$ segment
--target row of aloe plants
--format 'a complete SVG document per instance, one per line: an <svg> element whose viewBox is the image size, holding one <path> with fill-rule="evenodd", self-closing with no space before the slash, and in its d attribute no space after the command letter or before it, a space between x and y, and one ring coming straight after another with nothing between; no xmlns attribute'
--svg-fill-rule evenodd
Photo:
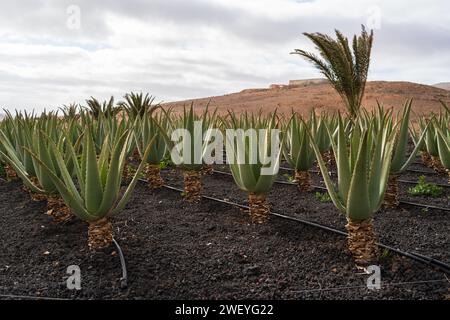
<svg viewBox="0 0 450 320"><path fill-rule="evenodd" d="M163 184L160 174L160 163L169 156L176 143L171 140L173 131L180 128L202 137L201 154L194 153L194 139L183 141L183 150L190 150L191 163L177 163L184 173L185 197L188 201L199 201L201 193L201 174L207 164L196 161L206 153L212 136L204 134L214 128L222 132L228 129L268 129L265 135L257 135L258 143L252 144L244 137L235 136L231 138L234 147L225 150L228 160L232 157L242 159L237 163L229 160L231 172L238 187L248 193L251 220L262 224L268 219L269 209L267 195L277 177L277 170L270 174L262 174L262 170L273 164L249 161L252 154L270 154L275 145L271 138L271 131L280 129L279 151L272 160L276 169L284 157L295 169L295 178L302 192L311 189L308 171L317 161L330 197L335 205L348 219L349 246L358 264L365 264L377 258L376 238L373 228L372 215L379 210L384 200L390 207L398 204L397 176L408 167L418 152L435 140L440 164L449 168L450 133L448 126L449 109L445 107L441 113L420 121L418 129L410 126L411 101L406 102L403 111L397 115L380 105L372 112L363 112L357 117L311 113L307 118L293 112L288 119L274 112L267 115L245 113L238 115L231 112L222 116L207 108L201 113L194 112L193 104L178 113L155 104L147 96L130 94L126 103L117 112L112 100L101 104L92 99L88 103L95 105L86 110L72 105L63 109L63 115L51 112L38 115L24 113L8 114L0 125L0 155L12 172L18 175L36 200L47 199L49 213L58 221L64 221L74 215L88 223L89 247L99 248L109 245L113 239L110 219L124 208L141 174L145 170L150 186L156 189ZM123 186L124 170L133 157L137 164L137 169ZM411 154L407 156L407 141L411 135L417 145ZM328 172L331 162L336 164L337 181L332 181ZM195 123L202 119L200 131L195 131ZM243 149L236 148L240 142L244 145Z"/></svg>
<svg viewBox="0 0 450 320"><path fill-rule="evenodd" d="M450 131L449 127L450 119L450 107L443 101L441 101L442 107L441 112L420 117L417 125L411 128L412 136L419 148L423 163L427 166L434 169L438 174L448 174L450 182ZM425 133L425 138L423 141L419 141L419 136Z"/></svg>

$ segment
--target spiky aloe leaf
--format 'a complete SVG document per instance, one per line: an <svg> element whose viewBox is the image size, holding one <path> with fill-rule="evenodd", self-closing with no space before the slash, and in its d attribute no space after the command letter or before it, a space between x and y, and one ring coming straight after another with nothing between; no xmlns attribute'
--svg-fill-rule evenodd
<svg viewBox="0 0 450 320"><path fill-rule="evenodd" d="M141 161L141 162L136 171L132 180L125 191L125 192L120 200L110 214L115 215L119 213L125 206L129 200L134 189L138 181L139 177L145 166L145 161ZM149 155L151 151L152 146L156 138L157 137L153 137L148 146L144 154L144 157Z"/></svg>
<svg viewBox="0 0 450 320"><path fill-rule="evenodd" d="M366 220L372 216L371 204L368 185L367 183L368 171L367 161L368 153L368 146L367 131L363 133L362 142L359 146L359 149L349 188L346 206L346 215L353 221L361 221Z"/></svg>
<svg viewBox="0 0 450 320"><path fill-rule="evenodd" d="M87 211L91 212L95 212L99 209L103 196L103 190L101 182L100 177L99 171L97 163L97 157L95 149L94 144L89 128L85 136L86 141L85 145L86 151L86 170L85 193L85 204Z"/></svg>
<svg viewBox="0 0 450 320"><path fill-rule="evenodd" d="M322 157L321 152L316 142L312 138L312 133L308 127L308 133L311 139L311 144L315 153L317 161L323 177L325 185L327 189L331 199L333 203L339 211L345 214L346 210L345 206L345 202L342 202L342 198L339 196L338 192L335 187L335 186L330 177L328 169ZM333 142L335 156L339 159L336 146ZM341 176L342 180L345 176Z"/></svg>
<svg viewBox="0 0 450 320"><path fill-rule="evenodd" d="M439 156L441 162L445 168L450 170L450 136L446 136L444 133L441 128L437 128L437 137Z"/></svg>

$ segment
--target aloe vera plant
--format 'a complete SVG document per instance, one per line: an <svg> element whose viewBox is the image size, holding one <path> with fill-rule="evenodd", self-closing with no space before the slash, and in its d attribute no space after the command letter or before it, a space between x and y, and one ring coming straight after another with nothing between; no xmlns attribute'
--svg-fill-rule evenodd
<svg viewBox="0 0 450 320"><path fill-rule="evenodd" d="M422 133L418 138L414 149L408 157L407 154L407 149L409 134L409 129L410 115L412 103L412 99L406 101L403 110L397 131L395 135L395 140L393 156L387 190L385 196L385 204L387 207L394 208L399 205L398 176L407 169L408 166L412 163L419 151L427 131L429 127L425 127ZM389 123L381 126L378 130L382 130L385 128L389 128L392 132L392 117L386 117L385 120Z"/></svg>
<svg viewBox="0 0 450 320"><path fill-rule="evenodd" d="M450 129L449 122L447 121L445 122L440 122L436 127L436 131L438 150L440 161L442 165L445 169L449 177L449 184L450 182ZM450 119L450 111L445 103L444 105L446 108L447 113L446 114L447 119Z"/></svg>
<svg viewBox="0 0 450 320"><path fill-rule="evenodd" d="M442 170L442 166L439 159L439 154L437 142L437 136L436 125L439 125L436 121L435 115L431 115L433 116L425 123L429 126L429 128L425 135L426 157L426 165L432 168L438 172Z"/></svg>
<svg viewBox="0 0 450 320"><path fill-rule="evenodd" d="M297 183L300 190L303 191L311 191L311 180L309 171L314 164L315 158L314 150L311 146L307 127L298 114L293 113L289 121L284 129L285 135L283 153L285 158L294 169L294 179ZM324 127L326 136L328 136L326 129ZM323 139L319 139L318 140L323 141Z"/></svg>
<svg viewBox="0 0 450 320"><path fill-rule="evenodd" d="M96 98L92 97L86 101L87 106L89 111L91 115L94 119L98 119L101 115L103 115L107 117L114 117L120 112L120 108L116 107L114 103L114 97L111 96L111 97L109 101L99 102Z"/></svg>
<svg viewBox="0 0 450 320"><path fill-rule="evenodd" d="M380 130L374 137L370 136L375 132L370 128L359 129L354 127L349 139L346 138L344 126L341 117L339 116L337 142L332 144L336 159L338 180L336 187L330 179L327 168L321 156L317 143L312 142L313 147L316 154L325 184L332 201L338 210L345 214L347 219L347 225L349 249L352 253L358 265L367 265L377 259L377 253L376 237L373 227L372 216L382 205L389 175L394 144L393 134L386 134Z"/></svg>
<svg viewBox="0 0 450 320"><path fill-rule="evenodd" d="M34 168L32 158L23 150L22 146L26 145L31 140L31 131L35 121L35 116L33 115L17 113L15 117L7 110L5 118L0 129L0 149L2 152L2 160L5 164L5 169L8 180L17 179L18 175L13 166L12 159L17 164L23 167L25 171L29 173L30 176L35 176Z"/></svg>
<svg viewBox="0 0 450 320"><path fill-rule="evenodd" d="M50 137L49 144L53 146L53 151L55 162L53 167L49 166L43 158L29 149L26 149L38 163L41 169L53 183L66 204L75 216L89 223L88 242L90 248L95 249L109 246L112 242L112 226L109 218L119 213L127 203L138 180L138 176L145 166L145 161L141 162L131 182L123 193L121 192L122 172L126 160L127 148L133 138L132 133L127 130L119 138L115 140L112 149L109 144L110 136L106 137L99 154L97 155L92 134L89 128L86 128L83 134L81 146L82 151L80 161L74 161L74 177L71 173L64 158L78 159L76 149L69 144L65 155ZM148 156L151 149L152 142L150 142L143 156Z"/></svg>
<svg viewBox="0 0 450 320"><path fill-rule="evenodd" d="M45 172L43 172L37 163L25 149L31 150L36 154L51 168L55 168L56 160L52 149L56 148L63 150L70 141L61 137L57 137L61 129L58 125L58 118L55 116L48 116L37 120L30 126L22 126L22 132L26 138L21 143L18 147L26 154L30 157L32 165L29 169L24 165L14 147L5 137L4 133L0 131L0 139L5 150L2 155L14 169L22 180L25 186L30 192L32 199L36 201L47 200L47 214L53 218L55 222L64 222L72 217L70 211L59 196L55 185ZM63 158L69 170L73 170L73 159ZM53 145L49 145L47 137L49 136L56 138L57 142ZM55 174L60 175L60 171L55 170Z"/></svg>
<svg viewBox="0 0 450 320"><path fill-rule="evenodd" d="M149 95L148 93L144 95L143 93L136 93L132 92L128 93L124 96L125 101L118 102L118 106L125 111L128 117L133 120L137 118L143 118L144 114L149 112L153 109L159 106L159 104L154 104L155 97Z"/></svg>
<svg viewBox="0 0 450 320"><path fill-rule="evenodd" d="M164 129L159 131L166 137L166 140L172 151L172 156L176 156L177 159L176 164L183 170L184 180L184 198L190 202L198 202L201 198L202 183L201 178L201 172L204 165L203 160L205 155L208 150L207 146L210 141L212 133L212 127L215 122L217 109L212 114L208 115L208 105L205 109L203 113L199 115L194 112L193 102L189 108L184 107L183 112L179 118L170 120L168 133L173 133L174 138L178 141L183 140L174 144Z"/></svg>
<svg viewBox="0 0 450 320"><path fill-rule="evenodd" d="M334 137L327 132L329 131L333 133L336 131L337 121L336 116L331 116L325 112L323 112L318 115L316 113L313 109L310 115L308 127L309 125L313 134L313 137L317 144L324 160L328 165L332 165L334 157L333 157L331 145L331 139Z"/></svg>
<svg viewBox="0 0 450 320"><path fill-rule="evenodd" d="M151 189L160 188L164 183L160 174L160 164L166 156L168 149L166 141L160 132L162 129L167 137L168 127L168 116L170 116L170 110L167 113L161 112L159 114L153 115L150 110L146 110L141 118L137 118L134 127L134 135L136 142L137 148L141 158L147 163L146 174L149 185ZM155 139L150 152L147 158L143 158L146 147L153 138Z"/></svg>
<svg viewBox="0 0 450 320"><path fill-rule="evenodd" d="M92 134L96 151L100 152L106 138L109 137L108 142L109 147L113 148L115 141L126 131L132 129L134 122L130 121L125 117L108 116L101 112L97 118L93 117L88 114L82 113L81 116L81 127L88 127ZM123 167L123 177L124 181L129 182L130 180L130 173L131 169L128 164L128 160L137 146L133 138L126 149L126 161Z"/></svg>
<svg viewBox="0 0 450 320"><path fill-rule="evenodd" d="M442 141L444 137L448 136L450 119L450 111L448 107L445 103L441 101L444 108L444 112L440 112L438 115L431 119L430 124L434 130L434 134L435 140L434 140L435 154L431 154L431 163L433 168L437 173L442 175L446 174L447 169L443 162L445 162L441 155L445 156L445 152L441 151L443 146ZM439 140L441 140L441 149L439 149Z"/></svg>
<svg viewBox="0 0 450 320"><path fill-rule="evenodd" d="M230 121L227 122L226 149L227 161L230 167L235 183L242 190L248 192L248 200L251 220L255 223L263 223L267 221L269 213L269 207L266 199L268 193L276 179L280 163L282 142L277 134L278 123L277 118L275 113L264 118L260 115L256 117L245 113L238 117L230 112Z"/></svg>
<svg viewBox="0 0 450 320"><path fill-rule="evenodd" d="M80 110L81 112L81 108L78 104L72 103L71 104L65 105L59 109L63 114L66 119L71 119L78 118L79 114Z"/></svg>

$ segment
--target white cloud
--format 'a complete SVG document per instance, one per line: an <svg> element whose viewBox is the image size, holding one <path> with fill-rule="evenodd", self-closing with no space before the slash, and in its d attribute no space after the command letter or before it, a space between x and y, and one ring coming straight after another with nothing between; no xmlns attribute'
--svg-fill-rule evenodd
<svg viewBox="0 0 450 320"><path fill-rule="evenodd" d="M335 27L350 35L359 32L360 25L367 22L370 7L377 6L381 20L381 30L375 30L373 61L370 75L372 79L405 80L427 83L448 81L448 66L450 62L450 30L449 1L442 0L424 6L422 1L366 1L332 0L303 1L287 0L194 0L190 1L176 0L93 1L85 0L20 0L12 2L3 1L0 5L0 106L10 109L56 107L73 101L80 102L92 95L105 99L113 94L118 100L127 91L146 91L165 101L220 94L251 87L267 86L271 83L285 82L293 78L304 78L320 76L311 66L296 56L288 55L295 48L313 49L301 33L317 31L331 33ZM81 8L81 30L71 30L66 27L67 7L73 4Z"/></svg>

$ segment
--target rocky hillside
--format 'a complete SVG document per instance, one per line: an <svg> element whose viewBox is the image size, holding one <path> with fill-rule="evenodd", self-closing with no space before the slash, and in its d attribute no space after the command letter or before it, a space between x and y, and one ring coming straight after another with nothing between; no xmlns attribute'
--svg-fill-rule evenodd
<svg viewBox="0 0 450 320"><path fill-rule="evenodd" d="M225 113L229 108L235 112L250 111L254 112L260 109L266 112L276 109L283 113L290 113L291 109L305 114L312 109L333 111L345 109L338 94L327 83L313 83L307 85L287 86L279 85L273 86L269 89L247 89L240 92L213 97L169 103L177 109L193 101L200 110L210 101L210 106L218 108L220 113ZM427 114L440 108L439 99L450 103L450 91L431 86L407 82L372 81L367 84L365 97L363 103L364 107L370 109L376 106L377 100L387 107L392 107L396 110L400 110L407 98L414 98L413 108L414 114Z"/></svg>

